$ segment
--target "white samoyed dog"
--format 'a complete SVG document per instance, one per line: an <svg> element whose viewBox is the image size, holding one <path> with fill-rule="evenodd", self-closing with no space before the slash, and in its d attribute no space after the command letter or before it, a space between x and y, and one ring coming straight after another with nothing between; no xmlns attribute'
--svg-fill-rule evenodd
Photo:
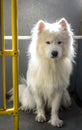
<svg viewBox="0 0 82 130"><path fill-rule="evenodd" d="M49 121L49 123L55 127L60 127L63 125L63 121L60 119L58 114L59 108L61 104L65 107L67 107L71 105L71 99L67 89L69 85L70 81L70 75L72 74L73 64L75 52L74 47L73 34L70 26L65 18L61 19L55 23L48 23L41 20L36 24L32 31L32 40L29 47L28 52L30 56L28 63L27 78L24 83L20 84L19 87L19 100L21 104L21 109L23 110L32 109L36 109L37 116L36 114L35 120L39 122L43 122L46 121L45 110L45 105L47 104L51 111L51 117Z"/></svg>

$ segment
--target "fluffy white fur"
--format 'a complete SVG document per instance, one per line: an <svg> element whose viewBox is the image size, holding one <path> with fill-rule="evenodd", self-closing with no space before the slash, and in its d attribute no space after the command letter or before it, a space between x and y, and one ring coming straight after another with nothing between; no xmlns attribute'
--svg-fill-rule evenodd
<svg viewBox="0 0 82 130"><path fill-rule="evenodd" d="M52 24L45 22L41 20L36 24L32 31L32 40L30 44L28 52L30 53L30 57L28 65L27 76L26 83L24 84L20 84L19 87L19 100L21 104L21 109L25 110L30 109L36 109L37 113L36 117L36 121L41 122L46 121L45 110L45 106L47 102L48 106L49 107L51 108L51 118L49 121L50 124L56 127L61 127L63 124L63 122L60 118L59 120L58 112L60 105L61 104L62 104L67 107L68 106L71 104L71 100L67 89L69 85L70 81L70 76L72 72L72 64L74 57L74 51L73 40L72 36L73 34L71 30L70 26L67 21L63 18L57 22Z"/></svg>

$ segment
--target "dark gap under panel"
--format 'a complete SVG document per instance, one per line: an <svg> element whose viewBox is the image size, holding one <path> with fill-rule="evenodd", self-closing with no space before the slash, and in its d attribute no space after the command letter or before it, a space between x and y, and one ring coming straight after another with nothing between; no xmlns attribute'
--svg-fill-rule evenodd
<svg viewBox="0 0 82 130"><path fill-rule="evenodd" d="M12 88L12 57L8 56L10 57L6 57L6 93L8 93ZM8 102L8 99L7 102L7 107L10 108L12 107L12 104Z"/></svg>

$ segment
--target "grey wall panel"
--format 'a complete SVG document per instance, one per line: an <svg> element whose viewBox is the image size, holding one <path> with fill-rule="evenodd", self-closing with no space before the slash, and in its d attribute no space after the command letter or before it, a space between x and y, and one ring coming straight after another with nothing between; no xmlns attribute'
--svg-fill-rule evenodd
<svg viewBox="0 0 82 130"><path fill-rule="evenodd" d="M4 8L5 22L5 35L11 35L11 0L4 0Z"/></svg>
<svg viewBox="0 0 82 130"><path fill-rule="evenodd" d="M78 98L82 100L82 40L78 40L78 52L79 50L77 57L78 55L77 60L77 71L76 82L75 80L76 84L75 87L75 91L78 97Z"/></svg>
<svg viewBox="0 0 82 130"><path fill-rule="evenodd" d="M54 22L54 21L63 17L64 17L71 23L75 33L77 34L80 33L80 24L81 20L82 2L81 0L18 0L18 8L19 14L18 12L19 20L19 33L20 35L24 35L29 34L31 29L36 22L40 19L46 20L50 22ZM10 14L11 6L11 0L5 0L5 21L6 19L5 25L6 35L10 34L11 32L10 24L11 20L11 12Z"/></svg>
<svg viewBox="0 0 82 130"><path fill-rule="evenodd" d="M81 1L79 0L42 0L44 1L40 0L19 0L19 34L27 34L27 33L29 34L31 29L33 25L34 24L40 19L46 20L50 22L54 22L54 21L63 17L64 17L71 23L74 30L76 34L80 33L80 28L81 12Z"/></svg>

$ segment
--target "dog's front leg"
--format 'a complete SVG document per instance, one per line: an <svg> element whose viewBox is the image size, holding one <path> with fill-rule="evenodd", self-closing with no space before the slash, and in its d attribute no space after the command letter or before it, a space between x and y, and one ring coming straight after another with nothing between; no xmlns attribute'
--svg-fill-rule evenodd
<svg viewBox="0 0 82 130"><path fill-rule="evenodd" d="M63 125L63 121L59 119L58 114L59 109L60 105L63 92L59 91L58 91L52 96L51 103L51 108L52 106L51 113L51 118L49 122L49 123L55 127L61 127Z"/></svg>
<svg viewBox="0 0 82 130"><path fill-rule="evenodd" d="M36 104L37 114L35 120L39 122L43 122L46 121L45 113L43 100L41 96L39 95L35 95L35 100Z"/></svg>

